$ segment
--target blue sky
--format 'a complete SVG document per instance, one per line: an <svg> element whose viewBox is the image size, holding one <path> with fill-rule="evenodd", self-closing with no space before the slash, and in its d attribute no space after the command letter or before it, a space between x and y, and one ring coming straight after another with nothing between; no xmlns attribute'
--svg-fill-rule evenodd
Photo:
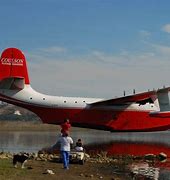
<svg viewBox="0 0 170 180"><path fill-rule="evenodd" d="M21 49L26 55L32 87L43 93L57 95L70 96L105 97L107 98L122 95L124 90L130 94L134 88L139 92L154 88L159 88L164 85L169 86L170 64L170 2L166 0L67 0L3 0L0 3L0 51L2 52L4 48L11 47L16 47Z"/></svg>

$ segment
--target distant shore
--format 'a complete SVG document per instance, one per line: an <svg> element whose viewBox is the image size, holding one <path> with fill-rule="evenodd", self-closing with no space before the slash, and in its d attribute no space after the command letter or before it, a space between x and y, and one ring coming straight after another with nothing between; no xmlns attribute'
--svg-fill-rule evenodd
<svg viewBox="0 0 170 180"><path fill-rule="evenodd" d="M34 131L45 131L47 130L58 131L60 127L58 125L44 124L40 122L30 121L0 121L0 130L3 131L30 131L30 130L32 131L36 130Z"/></svg>
<svg viewBox="0 0 170 180"><path fill-rule="evenodd" d="M0 131L52 131L59 132L60 130L60 125L50 124L45 124L38 121L37 122L35 121L0 121ZM79 130L84 131L92 131L91 129L83 128L72 127L71 129L74 131L81 131Z"/></svg>

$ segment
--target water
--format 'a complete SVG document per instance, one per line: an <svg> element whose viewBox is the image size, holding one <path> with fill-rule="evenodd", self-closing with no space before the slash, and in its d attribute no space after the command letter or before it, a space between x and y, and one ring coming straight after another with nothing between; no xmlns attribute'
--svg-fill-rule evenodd
<svg viewBox="0 0 170 180"><path fill-rule="evenodd" d="M71 132L72 139L73 137L74 143L80 137L83 141L85 146L88 150L92 150L97 151L98 148L103 151L107 151L111 155L116 153L121 154L127 154L142 155L146 153L151 153L162 151L166 152L170 157L170 131L156 132L151 132L145 133L147 132L129 133L111 133L106 131L90 130L85 131L84 129L78 129ZM4 131L0 131L0 150L4 151L13 152L27 151L28 152L36 152L42 148L51 146L55 144L58 136L57 132L52 131L9 131L11 132Z"/></svg>
<svg viewBox="0 0 170 180"><path fill-rule="evenodd" d="M87 152L95 154L102 151L107 151L108 155L122 154L141 155L147 154L149 153L158 154L162 151L170 157L170 131L159 132L155 132L125 133L111 133L106 131L90 130L85 130L80 128L72 131L71 135L75 143L79 137L83 140L85 148ZM51 131L13 131L9 132L5 131L0 131L0 151L15 153L23 151L28 152L37 152L45 147L49 147L55 144L58 136L57 132ZM169 157L167 162L158 164L154 172L158 173L157 177L161 180L161 179L170 180L170 162ZM150 170L153 172L153 169Z"/></svg>

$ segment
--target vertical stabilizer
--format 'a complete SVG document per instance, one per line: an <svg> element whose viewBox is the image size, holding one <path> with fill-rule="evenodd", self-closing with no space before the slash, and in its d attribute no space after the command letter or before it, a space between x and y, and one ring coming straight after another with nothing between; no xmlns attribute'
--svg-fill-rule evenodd
<svg viewBox="0 0 170 180"><path fill-rule="evenodd" d="M16 48L6 48L2 53L0 60L0 81L7 78L24 78L25 82L25 84L29 84L29 79L27 69L26 60L24 55L21 50L20 50Z"/></svg>

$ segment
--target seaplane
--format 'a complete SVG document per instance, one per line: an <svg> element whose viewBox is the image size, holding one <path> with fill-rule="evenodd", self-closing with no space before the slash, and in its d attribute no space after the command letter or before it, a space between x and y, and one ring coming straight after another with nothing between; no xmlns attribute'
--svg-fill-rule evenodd
<svg viewBox="0 0 170 180"><path fill-rule="evenodd" d="M31 87L27 68L27 64L25 56L23 52L16 48L7 48L2 53L0 59L0 100L18 106L25 108L33 112L40 117L43 123L60 125L65 119L69 119L72 126L111 131L112 132L125 132L156 131L161 131L170 129L170 106L168 92L170 91L170 87L164 87L160 89L138 93L134 93L134 94L110 99L94 98L73 97L53 96L42 94L36 91Z"/></svg>

